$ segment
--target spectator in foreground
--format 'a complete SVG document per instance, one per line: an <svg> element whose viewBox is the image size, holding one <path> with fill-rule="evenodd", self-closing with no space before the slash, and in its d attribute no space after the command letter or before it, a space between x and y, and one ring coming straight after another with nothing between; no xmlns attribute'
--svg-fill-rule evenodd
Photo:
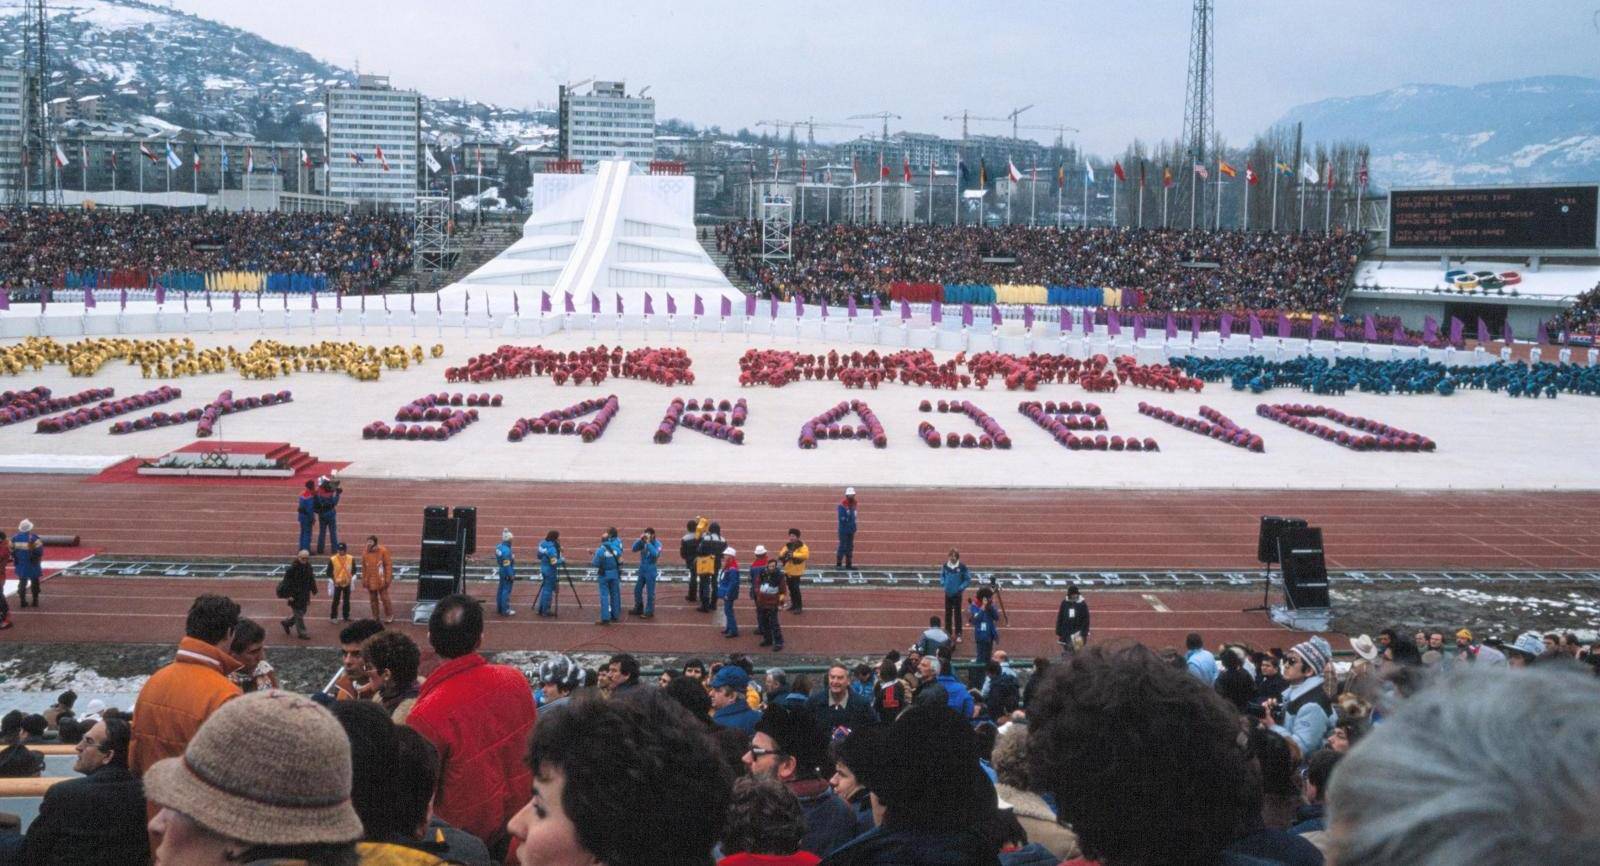
<svg viewBox="0 0 1600 866"><path fill-rule="evenodd" d="M181 757L165 758L150 768L144 778L146 796L158 810L148 829L161 838L154 859L162 864L276 863L283 859L312 866L354 866L359 861L353 844L362 836L362 824L351 801L352 771L349 740L332 714L308 699L280 691L255 692L221 707L191 740Z"/></svg>
<svg viewBox="0 0 1600 866"><path fill-rule="evenodd" d="M980 768L976 738L969 723L946 707L917 705L907 710L887 729L878 758L867 768L855 768L876 801L882 805L883 815L880 825L830 853L822 862L828 866L934 866L938 864L962 864L966 866L994 866L999 845L991 830L997 814L996 791Z"/></svg>
<svg viewBox="0 0 1600 866"><path fill-rule="evenodd" d="M877 825L878 813L870 792L862 782L856 768L862 768L862 775L869 775L882 734L887 729L887 725L875 725L853 731L843 739L832 741L831 750L834 763L829 783L835 794L852 807L856 814L857 835L868 831Z"/></svg>
<svg viewBox="0 0 1600 866"><path fill-rule="evenodd" d="M804 815L805 833L800 847L820 857L849 841L857 835L857 816L855 810L832 790L824 775L825 768L831 769L828 733L820 727L810 708L777 705L767 707L758 723L744 762L752 776L774 779L782 783L797 797Z"/></svg>
<svg viewBox="0 0 1600 866"><path fill-rule="evenodd" d="M1198 633L1191 632L1186 636L1185 645L1186 650L1185 659L1189 672L1202 682L1209 686L1214 684L1218 676L1218 667L1215 656L1205 648L1202 636Z"/></svg>
<svg viewBox="0 0 1600 866"><path fill-rule="evenodd" d="M395 766L397 797L396 808L405 817L405 826L412 828L407 845L437 856L447 863L465 866L494 866L494 862L482 841L432 816L432 804L439 781L439 761L437 752L427 740L407 725L397 724L395 728L397 747L397 762Z"/></svg>
<svg viewBox="0 0 1600 866"><path fill-rule="evenodd" d="M1019 729L998 737L990 760L997 776L996 789L998 796L1012 807L1015 818L1026 833L1028 842L1041 844L1051 852L1057 862L1074 859L1079 851L1076 837L1070 828L1062 825L1049 805L1033 788L1028 776L1028 736L1025 729Z"/></svg>
<svg viewBox="0 0 1600 866"><path fill-rule="evenodd" d="M132 866L148 863L150 854L145 800L141 781L129 772L127 754L132 728L124 719L98 721L79 741L73 770L84 777L59 783L49 788L40 804L38 814L28 828L24 862L30 866Z"/></svg>
<svg viewBox="0 0 1600 866"><path fill-rule="evenodd" d="M841 727L845 733L878 721L878 717L869 700L851 690L850 672L843 664L835 663L827 671L827 688L807 697L806 702L822 730L830 737Z"/></svg>
<svg viewBox="0 0 1600 866"><path fill-rule="evenodd" d="M543 718L569 704L573 693L583 681L582 669L570 658L562 653L547 659L538 666L537 671L538 684L540 689L539 713Z"/></svg>
<svg viewBox="0 0 1600 866"><path fill-rule="evenodd" d="M746 777L735 781L722 840L723 855L716 866L814 866L820 861L816 855L800 848L805 829L805 819L798 800L784 785L770 778Z"/></svg>
<svg viewBox="0 0 1600 866"><path fill-rule="evenodd" d="M1324 638L1314 636L1290 648L1284 657L1282 672L1289 685L1279 698L1268 700L1265 705L1270 719L1276 709L1281 708L1283 716L1273 730L1294 742L1302 756L1309 755L1322 745L1331 726L1331 702L1324 685L1323 671L1331 659L1331 648Z"/></svg>
<svg viewBox="0 0 1600 866"><path fill-rule="evenodd" d="M427 738L439 752L442 776L434 809L439 818L483 840L497 858L504 857L509 841L504 823L521 805L531 782L528 768L521 763L521 752L538 714L525 676L512 666L489 664L477 651L482 641L484 622L481 604L466 594L454 594L439 600L429 620L429 642L443 663L428 676L406 723Z"/></svg>
<svg viewBox="0 0 1600 866"><path fill-rule="evenodd" d="M1459 672L1412 697L1339 761L1328 788L1327 823L1334 862L1367 866L1430 866L1435 863L1498 866L1592 862L1600 845L1600 826L1593 818L1600 806L1600 688L1593 677L1566 666L1544 665L1521 671L1473 669Z"/></svg>
<svg viewBox="0 0 1600 866"><path fill-rule="evenodd" d="M1084 857L1109 866L1136 864L1143 866L1240 866L1259 862L1227 852L1230 844L1257 805L1253 772L1246 753L1247 739L1236 712L1205 682L1138 645L1095 645L1052 667L1029 713L1028 750L1033 780L1055 797L1062 821L1072 825Z"/></svg>
<svg viewBox="0 0 1600 866"><path fill-rule="evenodd" d="M139 692L129 752L129 767L139 777L159 760L180 756L203 723L224 704L243 693L229 678L240 664L222 649L230 644L240 613L239 605L225 595L205 594L196 598L187 613L185 635L179 643L174 661L151 676Z"/></svg>
<svg viewBox="0 0 1600 866"><path fill-rule="evenodd" d="M420 663L420 649L409 636L395 630L383 630L367 638L361 645L360 651L363 661L376 687L373 698L381 703L395 724L404 725L420 694L418 675Z"/></svg>
<svg viewBox="0 0 1600 866"><path fill-rule="evenodd" d="M1296 823L1290 828L1291 832L1300 835L1315 846L1326 856L1330 853L1329 849L1326 816L1326 797L1333 770L1342 758L1342 754L1331 749L1322 749L1313 755L1301 782L1305 802L1295 813Z"/></svg>
<svg viewBox="0 0 1600 866"><path fill-rule="evenodd" d="M25 715L19 710L10 710L0 721L0 743L4 748L0 750L0 777L13 778L39 777L44 769L44 756L27 748L24 742L27 736L24 726Z"/></svg>
<svg viewBox="0 0 1600 866"><path fill-rule="evenodd" d="M740 666L729 664L721 667L712 678L708 687L714 711L712 717L713 722L720 726L737 729L747 734L752 734L762 715L750 707L746 699L746 692L749 687L749 675Z"/></svg>
<svg viewBox="0 0 1600 866"><path fill-rule="evenodd" d="M229 677L245 693L279 688L278 676L274 668L265 658L264 644L266 635L263 627L253 620L241 617L236 625L234 633L229 645L229 653L241 666Z"/></svg>
<svg viewBox="0 0 1600 866"><path fill-rule="evenodd" d="M362 648L367 639L383 631L383 625L375 619L360 619L343 627L338 635L341 651L342 670L329 689L329 694L338 700L370 700L379 688L379 684L373 676L363 655Z"/></svg>
<svg viewBox="0 0 1600 866"><path fill-rule="evenodd" d="M532 772L532 796L510 820L508 830L520 841L516 856L521 865L602 863L606 866L706 866L725 819L732 782L705 728L672 699L649 689L628 700L614 702L585 697L535 728L525 761Z"/></svg>

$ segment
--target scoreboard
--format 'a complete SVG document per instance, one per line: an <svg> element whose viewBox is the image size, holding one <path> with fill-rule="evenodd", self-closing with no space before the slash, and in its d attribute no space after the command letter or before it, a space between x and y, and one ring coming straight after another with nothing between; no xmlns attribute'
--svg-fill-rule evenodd
<svg viewBox="0 0 1600 866"><path fill-rule="evenodd" d="M1391 252L1446 253L1496 252L1521 254L1596 253L1600 248L1600 185L1591 184L1423 188L1392 189L1389 199L1389 247Z"/></svg>

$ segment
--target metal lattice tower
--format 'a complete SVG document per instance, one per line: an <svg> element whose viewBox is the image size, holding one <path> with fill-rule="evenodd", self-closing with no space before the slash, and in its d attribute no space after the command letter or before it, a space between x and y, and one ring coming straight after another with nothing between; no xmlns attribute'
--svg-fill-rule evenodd
<svg viewBox="0 0 1600 866"><path fill-rule="evenodd" d="M18 203L25 206L33 201L32 191L37 189L44 193L39 200L49 201L53 190L49 172L52 161L49 122L47 107L48 69L47 43L48 35L48 20L45 0L27 0L24 16L23 59L24 98L23 102L22 167L19 171L21 182L14 187L18 194Z"/></svg>
<svg viewBox="0 0 1600 866"><path fill-rule="evenodd" d="M1194 0L1189 55L1189 62L1183 130L1183 139L1191 164L1184 168L1190 179L1194 179L1193 164L1208 165L1207 148L1215 139L1214 73L1215 57L1213 13L1215 0ZM1197 194L1203 195L1203 185L1196 185Z"/></svg>
<svg viewBox="0 0 1600 866"><path fill-rule="evenodd" d="M761 201L760 216L762 223L762 260L788 260L792 258L793 201L787 196L774 193L769 186Z"/></svg>
<svg viewBox="0 0 1600 866"><path fill-rule="evenodd" d="M454 264L454 258L447 230L449 218L450 199L443 197L419 196L416 201L413 248L417 271L435 273L449 270Z"/></svg>

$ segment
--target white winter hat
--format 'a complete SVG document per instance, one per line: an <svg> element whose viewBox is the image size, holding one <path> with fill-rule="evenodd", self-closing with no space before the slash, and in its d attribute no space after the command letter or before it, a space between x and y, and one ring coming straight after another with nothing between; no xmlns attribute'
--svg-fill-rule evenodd
<svg viewBox="0 0 1600 866"><path fill-rule="evenodd" d="M767 554L767 550L763 545L757 544L754 549L754 555L761 556Z"/></svg>
<svg viewBox="0 0 1600 866"><path fill-rule="evenodd" d="M730 557L734 556L738 552L730 546L725 549L725 555Z"/></svg>
<svg viewBox="0 0 1600 866"><path fill-rule="evenodd" d="M34 525L30 520L24 519L20 523L18 528L20 532L32 532Z"/></svg>
<svg viewBox="0 0 1600 866"><path fill-rule="evenodd" d="M851 487L847 487L844 492L844 496L855 496L856 492L855 488Z"/></svg>
<svg viewBox="0 0 1600 866"><path fill-rule="evenodd" d="M501 537L502 541L510 541L513 539L513 535L511 531L507 528L508 529L503 529Z"/></svg>

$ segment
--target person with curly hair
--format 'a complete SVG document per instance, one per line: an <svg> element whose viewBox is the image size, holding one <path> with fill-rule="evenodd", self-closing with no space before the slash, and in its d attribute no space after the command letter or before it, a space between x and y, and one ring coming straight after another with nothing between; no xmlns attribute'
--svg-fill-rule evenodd
<svg viewBox="0 0 1600 866"><path fill-rule="evenodd" d="M798 799L785 785L772 778L746 777L735 782L722 839L723 856L717 866L813 866L820 861L815 854L801 849L800 844L805 831L805 819Z"/></svg>
<svg viewBox="0 0 1600 866"><path fill-rule="evenodd" d="M523 866L539 864L602 863L606 866L710 866L713 842L720 836L730 796L731 777L704 726L677 702L652 690L641 690L628 700L577 699L564 711L535 726L525 759L534 779L531 799L511 819L507 828L518 841L517 862Z"/></svg>
<svg viewBox="0 0 1600 866"><path fill-rule="evenodd" d="M1054 794L1061 820L1072 827L1084 857L1106 866L1241 866L1259 862L1227 850L1259 805L1259 789L1236 711L1205 682L1165 662L1142 645L1093 645L1051 668L1029 712L1027 748L1032 779L1040 790Z"/></svg>

